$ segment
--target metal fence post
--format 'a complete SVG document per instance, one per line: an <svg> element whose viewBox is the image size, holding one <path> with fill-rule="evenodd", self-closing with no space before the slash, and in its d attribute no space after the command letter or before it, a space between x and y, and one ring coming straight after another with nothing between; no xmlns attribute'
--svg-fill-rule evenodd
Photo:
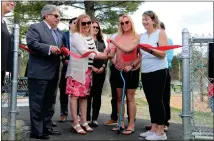
<svg viewBox="0 0 214 141"><path fill-rule="evenodd" d="M183 133L183 139L186 140L190 140L191 138L191 116L190 112L191 108L190 94L190 47L189 42L190 36L189 32L185 27L182 32L182 87L183 85L182 94L182 115Z"/></svg>
<svg viewBox="0 0 214 141"><path fill-rule="evenodd" d="M20 25L16 24L14 26L14 40L13 57L13 62L12 83L12 90L10 104L10 115L9 131L9 135L8 140L16 140L16 135L15 137L16 131L16 122L17 106L17 92L18 76L18 52L19 36L19 26Z"/></svg>

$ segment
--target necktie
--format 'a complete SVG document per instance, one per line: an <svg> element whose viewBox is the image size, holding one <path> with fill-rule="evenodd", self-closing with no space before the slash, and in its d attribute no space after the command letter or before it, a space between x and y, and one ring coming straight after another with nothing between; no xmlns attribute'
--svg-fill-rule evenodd
<svg viewBox="0 0 214 141"><path fill-rule="evenodd" d="M58 46L59 46L58 41L58 39L56 33L54 29L51 29L51 32L57 45Z"/></svg>

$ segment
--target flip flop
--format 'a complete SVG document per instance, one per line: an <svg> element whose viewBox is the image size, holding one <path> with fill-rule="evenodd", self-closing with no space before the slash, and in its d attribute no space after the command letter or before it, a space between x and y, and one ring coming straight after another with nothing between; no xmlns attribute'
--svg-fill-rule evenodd
<svg viewBox="0 0 214 141"><path fill-rule="evenodd" d="M112 131L118 131L118 126L117 126L113 128ZM124 130L126 128L120 127L120 130Z"/></svg>
<svg viewBox="0 0 214 141"><path fill-rule="evenodd" d="M126 130L128 129L125 130L121 133L124 135L130 135L134 133L135 132L134 129L130 130ZM132 131L129 133L124 133L127 131Z"/></svg>

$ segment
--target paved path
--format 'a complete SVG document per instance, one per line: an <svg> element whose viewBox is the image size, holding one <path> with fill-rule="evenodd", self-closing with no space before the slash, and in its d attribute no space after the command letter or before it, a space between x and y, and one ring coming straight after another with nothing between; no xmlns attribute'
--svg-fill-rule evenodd
<svg viewBox="0 0 214 141"><path fill-rule="evenodd" d="M103 123L107 120L109 119L109 115L102 113L101 113L98 120L99 124L99 127L95 128L94 127L94 132L86 134L87 135L79 135L71 132L71 123L69 118L67 122L61 123L57 122L58 127L56 127L56 129L61 131L63 135L57 136L51 136L51 140L146 140L143 138L139 137L140 132L145 132L144 126L150 123L149 122L148 120L138 119L136 121L135 133L131 135L126 136L128 135L119 134L119 135L115 132L111 131L112 127L113 126L104 126ZM182 125L180 124L174 124L172 123L167 134L168 138L168 140L182 140ZM19 120L23 120L27 125L30 125L29 116L29 107L19 107L19 115L17 115L17 119ZM60 109L59 104L58 102L56 105L56 112L53 118L54 121L57 121L59 118L59 113Z"/></svg>

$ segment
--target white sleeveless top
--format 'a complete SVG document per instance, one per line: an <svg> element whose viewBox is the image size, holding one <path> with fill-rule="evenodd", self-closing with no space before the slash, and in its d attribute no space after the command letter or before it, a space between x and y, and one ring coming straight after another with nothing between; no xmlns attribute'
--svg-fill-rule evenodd
<svg viewBox="0 0 214 141"><path fill-rule="evenodd" d="M142 50L141 49L142 58L141 67L142 65L141 70L141 72L144 73L154 72L155 71L167 68L168 66L167 58L166 55L164 59L160 58L157 57L149 53ZM157 47L157 44L159 40L159 36L160 30L156 30L155 32L150 35L150 37L149 38L147 33L148 32L146 32L142 34L141 33L140 40L140 44L148 44L154 47Z"/></svg>

